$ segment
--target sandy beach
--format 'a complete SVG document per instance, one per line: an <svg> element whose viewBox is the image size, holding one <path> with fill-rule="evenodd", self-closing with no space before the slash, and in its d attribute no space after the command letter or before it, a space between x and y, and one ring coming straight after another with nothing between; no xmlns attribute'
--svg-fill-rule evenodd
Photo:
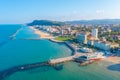
<svg viewBox="0 0 120 80"><path fill-rule="evenodd" d="M104 59L104 61L110 62L114 64L119 64L120 62L120 57L114 56L116 57L109 57Z"/></svg>
<svg viewBox="0 0 120 80"><path fill-rule="evenodd" d="M31 26L30 28L35 31L35 34L37 34L41 37L39 38L48 39L53 39L54 37L53 36L49 34L39 30L34 28L34 27Z"/></svg>

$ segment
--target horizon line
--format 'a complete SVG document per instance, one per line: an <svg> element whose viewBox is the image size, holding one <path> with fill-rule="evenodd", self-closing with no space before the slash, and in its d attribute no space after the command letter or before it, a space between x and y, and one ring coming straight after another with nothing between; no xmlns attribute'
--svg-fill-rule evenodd
<svg viewBox="0 0 120 80"><path fill-rule="evenodd" d="M31 22L35 20L45 20L52 21L63 22L76 21L86 21L99 20L120 20L120 18L104 18L102 19L82 19L70 20L59 20L47 19L37 19L31 20ZM27 24L27 22L23 23L0 23L0 25L9 24L14 24L12 25L19 24ZM29 22L28 21L28 23L29 23Z"/></svg>

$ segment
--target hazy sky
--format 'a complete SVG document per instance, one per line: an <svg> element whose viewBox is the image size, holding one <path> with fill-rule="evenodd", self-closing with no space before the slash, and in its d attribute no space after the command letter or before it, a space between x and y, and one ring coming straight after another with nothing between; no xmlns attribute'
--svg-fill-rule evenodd
<svg viewBox="0 0 120 80"><path fill-rule="evenodd" d="M72 20L95 19L101 19L116 18L120 18L120 0L0 0L0 23L25 23L30 22L35 19L46 19L51 20L64 21L68 20L68 21Z"/></svg>

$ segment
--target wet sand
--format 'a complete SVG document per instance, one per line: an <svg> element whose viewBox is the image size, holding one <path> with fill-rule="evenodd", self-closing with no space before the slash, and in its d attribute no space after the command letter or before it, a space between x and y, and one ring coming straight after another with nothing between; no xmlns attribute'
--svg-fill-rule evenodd
<svg viewBox="0 0 120 80"><path fill-rule="evenodd" d="M34 33L37 34L41 37L39 38L47 39L51 39L55 38L51 35L40 30L33 28L35 27L29 27L36 32Z"/></svg>

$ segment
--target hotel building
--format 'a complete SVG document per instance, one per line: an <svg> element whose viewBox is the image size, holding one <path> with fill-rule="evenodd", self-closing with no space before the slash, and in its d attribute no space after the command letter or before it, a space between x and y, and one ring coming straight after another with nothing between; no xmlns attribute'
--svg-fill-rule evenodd
<svg viewBox="0 0 120 80"><path fill-rule="evenodd" d="M95 40L98 40L98 29L92 29L92 34L91 34L94 38L95 36Z"/></svg>
<svg viewBox="0 0 120 80"><path fill-rule="evenodd" d="M87 35L83 33L79 34L78 35L78 42L83 42L81 43L87 44Z"/></svg>

